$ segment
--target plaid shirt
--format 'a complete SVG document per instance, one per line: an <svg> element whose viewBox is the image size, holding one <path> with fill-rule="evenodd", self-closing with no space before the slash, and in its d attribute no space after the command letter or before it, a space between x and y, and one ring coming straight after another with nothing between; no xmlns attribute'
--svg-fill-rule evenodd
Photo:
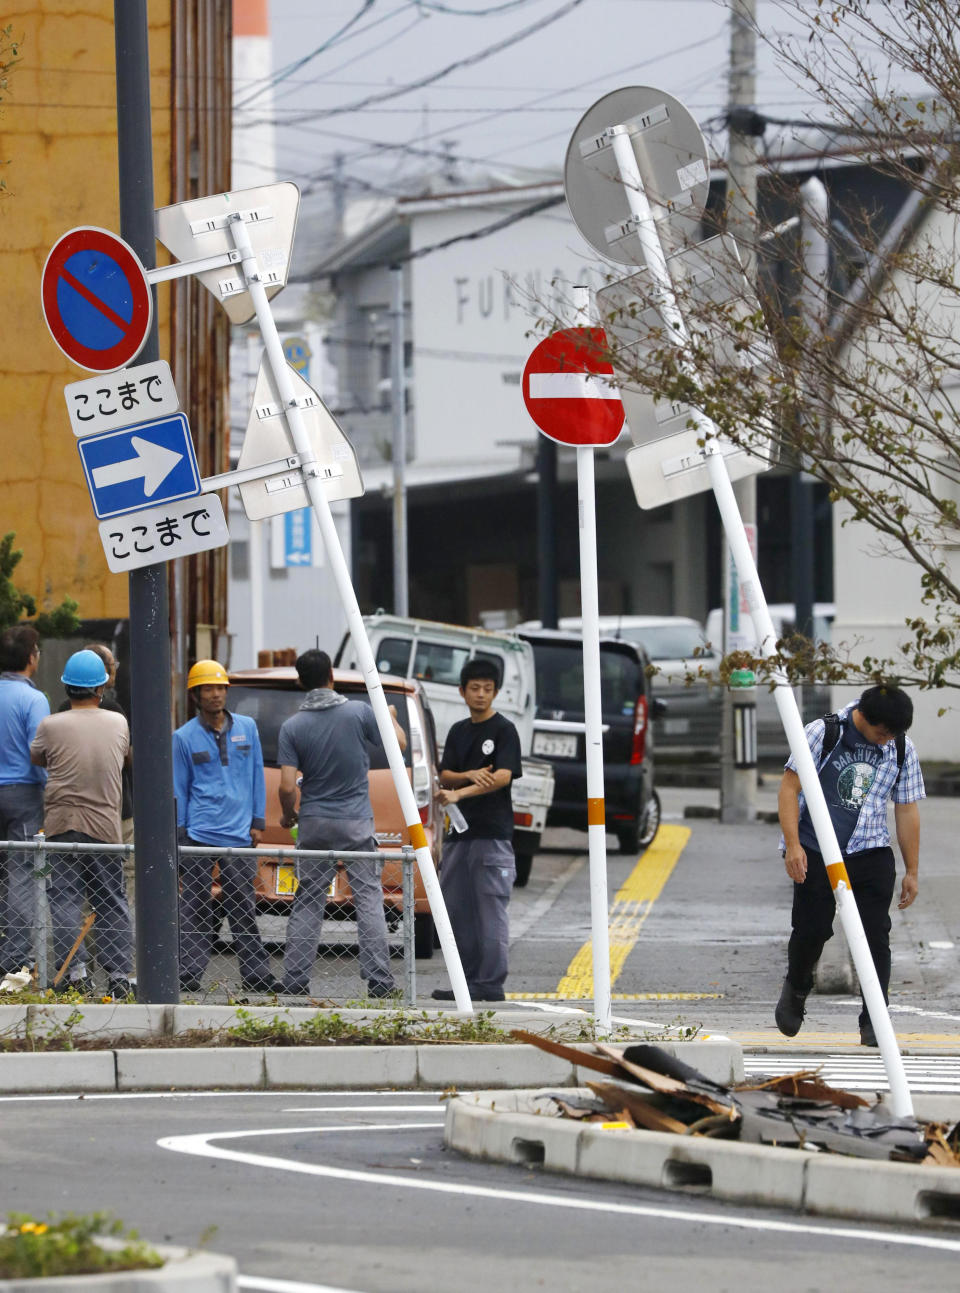
<svg viewBox="0 0 960 1293"><path fill-rule="evenodd" d="M891 799L895 804L916 802L926 797L920 765L915 747L908 735L905 739L905 757L899 781L895 740L891 739L882 748L883 759L860 810L856 826L844 851L845 855L887 846L891 843L887 820L886 802ZM805 733L818 772L821 766L825 728L824 719L818 719L805 726ZM855 700L837 713L841 723L845 722L859 702ZM792 754L785 765L785 770L798 771ZM799 796L800 816L805 812L805 798L802 791ZM780 849L786 845L781 835Z"/></svg>

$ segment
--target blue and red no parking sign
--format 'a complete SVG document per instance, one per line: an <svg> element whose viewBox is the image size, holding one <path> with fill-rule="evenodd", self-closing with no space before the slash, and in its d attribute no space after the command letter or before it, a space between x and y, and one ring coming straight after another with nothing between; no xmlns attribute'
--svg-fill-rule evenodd
<svg viewBox="0 0 960 1293"><path fill-rule="evenodd" d="M128 365L141 349L151 328L153 308L152 292L144 267L131 247L113 233L97 227L87 226L71 229L58 240L47 257L42 276L42 306L46 323L56 344L71 361L93 372L106 372Z"/></svg>

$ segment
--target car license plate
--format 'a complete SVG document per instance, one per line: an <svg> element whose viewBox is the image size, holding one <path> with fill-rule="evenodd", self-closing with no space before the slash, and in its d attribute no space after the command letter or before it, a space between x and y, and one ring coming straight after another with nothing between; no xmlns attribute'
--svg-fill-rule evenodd
<svg viewBox="0 0 960 1293"><path fill-rule="evenodd" d="M533 740L533 754L551 757L570 758L575 758L577 751L577 735L572 733L535 732Z"/></svg>
<svg viewBox="0 0 960 1293"><path fill-rule="evenodd" d="M291 866L279 865L276 871L275 893L279 896L289 896L295 894L298 886L298 881L295 868Z"/></svg>

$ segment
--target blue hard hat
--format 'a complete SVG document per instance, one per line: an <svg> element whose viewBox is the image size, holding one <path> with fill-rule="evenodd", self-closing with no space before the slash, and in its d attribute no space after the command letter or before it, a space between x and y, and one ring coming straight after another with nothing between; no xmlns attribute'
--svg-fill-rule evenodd
<svg viewBox="0 0 960 1293"><path fill-rule="evenodd" d="M103 661L97 653L88 649L73 653L68 659L61 678L62 684L83 688L96 688L106 683L109 678Z"/></svg>

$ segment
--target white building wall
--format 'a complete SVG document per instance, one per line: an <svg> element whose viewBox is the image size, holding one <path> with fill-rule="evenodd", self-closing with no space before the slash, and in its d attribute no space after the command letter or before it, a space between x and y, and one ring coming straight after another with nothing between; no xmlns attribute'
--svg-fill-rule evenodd
<svg viewBox="0 0 960 1293"><path fill-rule="evenodd" d="M899 657L901 645L911 640L905 621L914 616L931 619L932 607L923 605L920 567L867 523L851 521L851 509L842 503L834 506L834 548L836 616L832 639L855 659ZM960 727L950 706L956 704L957 692L949 688L925 692L911 688L916 713L911 734L922 760L960 762ZM895 273L889 289L892 299L916 304L922 312L929 311L947 336L958 318L957 299L938 300L929 292L919 296L916 284ZM920 236L937 248L936 256L955 247L958 231L954 216L932 213ZM874 333L854 339L854 354L866 345L879 360L891 359L889 372L895 372L893 343ZM951 566L954 580L960 579L960 549L952 546L939 549L939 556ZM838 706L855 697L856 687L844 686L833 688L834 701ZM863 486L869 490L869 461L864 462ZM943 495L950 496L950 486L943 482ZM943 717L937 713L944 706L949 710Z"/></svg>

